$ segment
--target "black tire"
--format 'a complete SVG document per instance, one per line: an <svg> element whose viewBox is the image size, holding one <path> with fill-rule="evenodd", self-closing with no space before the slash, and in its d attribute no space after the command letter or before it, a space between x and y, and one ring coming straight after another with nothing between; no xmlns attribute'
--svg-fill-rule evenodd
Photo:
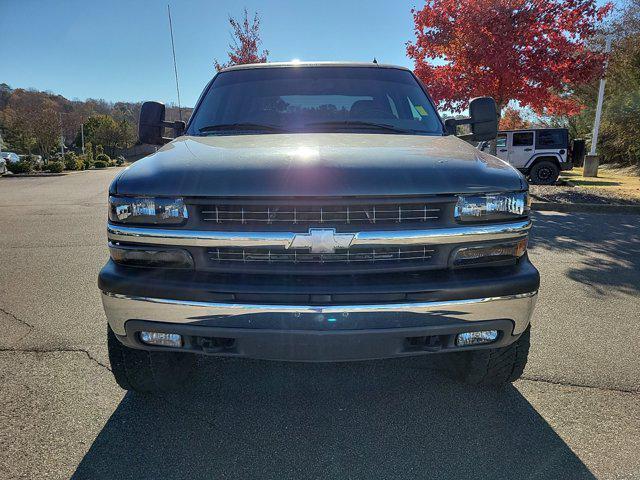
<svg viewBox="0 0 640 480"><path fill-rule="evenodd" d="M119 386L124 389L141 393L151 393L171 390L177 388L191 378L195 370L196 356L190 353L146 351L127 347L118 340L112 329L108 325L108 351L113 375Z"/></svg>
<svg viewBox="0 0 640 480"><path fill-rule="evenodd" d="M471 385L486 386L503 386L516 380L521 377L527 361L530 344L530 328L529 326L517 341L505 347L444 354L449 375L454 379Z"/></svg>
<svg viewBox="0 0 640 480"><path fill-rule="evenodd" d="M545 160L537 163L532 167L529 173L530 183L538 185L553 185L557 181L560 171L559 167L554 162Z"/></svg>

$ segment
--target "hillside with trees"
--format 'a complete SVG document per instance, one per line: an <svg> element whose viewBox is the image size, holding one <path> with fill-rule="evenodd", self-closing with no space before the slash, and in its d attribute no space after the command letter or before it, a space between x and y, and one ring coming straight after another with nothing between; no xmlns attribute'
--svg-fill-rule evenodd
<svg viewBox="0 0 640 480"><path fill-rule="evenodd" d="M71 100L51 92L17 88L1 83L0 88L0 132L2 136L2 149L30 155L41 155L45 160L60 153L60 139L64 141L65 148L80 154L82 147L81 127L83 124L85 146L90 145L111 157L134 146L137 140L137 124L142 102L109 102L101 99ZM213 61L217 70L232 65L247 63L266 62L268 50L260 51L260 17L256 11L250 20L246 8L241 19L229 18L233 43L229 45L228 61L224 63ZM168 105L166 111L166 121L188 120L193 108L183 107L181 117L176 105Z"/></svg>
<svg viewBox="0 0 640 480"><path fill-rule="evenodd" d="M110 102L100 99L70 100L60 95L31 89L13 88L4 83L0 85L0 130L2 134L3 150L10 150L22 154L37 154L46 159L60 152L60 138L64 139L65 149L81 151L81 125L84 125L84 141L96 147L101 146L108 155L113 156L118 152L132 147L137 141L137 123L142 102ZM178 120L178 109L174 106L167 106L167 120ZM188 119L191 113L191 108L182 108L183 119Z"/></svg>

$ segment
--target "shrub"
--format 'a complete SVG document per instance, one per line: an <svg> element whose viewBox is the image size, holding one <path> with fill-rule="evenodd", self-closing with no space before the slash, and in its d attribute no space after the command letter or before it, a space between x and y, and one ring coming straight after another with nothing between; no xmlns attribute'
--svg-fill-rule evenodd
<svg viewBox="0 0 640 480"><path fill-rule="evenodd" d="M64 169L64 163L61 161L49 161L47 165L47 170L52 173L61 173Z"/></svg>
<svg viewBox="0 0 640 480"><path fill-rule="evenodd" d="M86 168L85 165L84 160L80 158L76 158L75 161L75 170L82 170Z"/></svg>
<svg viewBox="0 0 640 480"><path fill-rule="evenodd" d="M81 168L78 169L80 170L84 170L88 169L92 167L93 163L90 159L90 158L88 154L82 154L84 155L79 155L77 158L78 163L79 161L79 166L81 163Z"/></svg>
<svg viewBox="0 0 640 480"><path fill-rule="evenodd" d="M115 162L117 166L121 166L124 165L125 161L126 161L124 157L122 156L118 156L115 161Z"/></svg>
<svg viewBox="0 0 640 480"><path fill-rule="evenodd" d="M107 154L101 153L97 155L96 154L95 161L100 161L105 163L108 165L111 161L110 157Z"/></svg>
<svg viewBox="0 0 640 480"><path fill-rule="evenodd" d="M68 170L78 170L77 165L77 158L74 152L67 152L69 153L65 153L64 158L65 169Z"/></svg>
<svg viewBox="0 0 640 480"><path fill-rule="evenodd" d="M86 159L88 160L84 163L92 164L94 159L93 154L93 148L91 142L87 142L85 145Z"/></svg>
<svg viewBox="0 0 640 480"><path fill-rule="evenodd" d="M97 169L99 169L106 168L108 165L109 164L104 161L100 160L96 160L94 163L94 167Z"/></svg>
<svg viewBox="0 0 640 480"><path fill-rule="evenodd" d="M16 162L10 162L12 161L7 162L7 169L15 174L24 173L28 173L32 171L32 167L31 163L23 160Z"/></svg>
<svg viewBox="0 0 640 480"><path fill-rule="evenodd" d="M96 158L101 155L104 154L104 150L102 145L97 145L95 148L95 152Z"/></svg>

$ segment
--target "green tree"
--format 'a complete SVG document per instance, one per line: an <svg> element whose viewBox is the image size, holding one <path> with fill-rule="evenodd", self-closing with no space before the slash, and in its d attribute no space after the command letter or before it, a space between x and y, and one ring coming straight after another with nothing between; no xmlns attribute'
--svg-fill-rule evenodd
<svg viewBox="0 0 640 480"><path fill-rule="evenodd" d="M640 0L630 0L603 33L609 33L615 35L607 72L607 78L598 146L603 162L630 166L635 165L640 169L640 97ZM571 136L591 140L598 90L599 80L576 89L575 95L586 107L580 114L569 117L559 117L547 119L548 124L566 126L570 131Z"/></svg>
<svg viewBox="0 0 640 480"><path fill-rule="evenodd" d="M116 148L127 148L133 145L135 141L135 128L124 118L117 122L111 115L92 115L84 124L84 128L85 142L89 141L95 145L99 145L105 148L107 152L113 156Z"/></svg>
<svg viewBox="0 0 640 480"><path fill-rule="evenodd" d="M603 119L601 128L602 136L599 140L599 150L604 157L605 161L626 165L635 165L640 168L640 0L634 0L629 4L613 27L616 37L607 74L606 94L603 112Z"/></svg>

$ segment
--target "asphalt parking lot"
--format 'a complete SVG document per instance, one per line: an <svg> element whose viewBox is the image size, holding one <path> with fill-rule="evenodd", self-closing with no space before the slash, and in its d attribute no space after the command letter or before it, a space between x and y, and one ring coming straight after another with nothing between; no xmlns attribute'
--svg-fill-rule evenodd
<svg viewBox="0 0 640 480"><path fill-rule="evenodd" d="M382 479L411 478L534 478L539 479L640 478L640 215L536 213L530 256L543 275L540 297L533 322L531 355L524 379L501 391L471 389L447 380L424 359L328 365L203 360L198 378L185 392L153 397L125 394L113 381L106 352L105 321L96 284L97 273L107 258L105 231L107 186L116 169L45 178L0 179L0 478L154 479L163 478L219 479L290 478Z"/></svg>

